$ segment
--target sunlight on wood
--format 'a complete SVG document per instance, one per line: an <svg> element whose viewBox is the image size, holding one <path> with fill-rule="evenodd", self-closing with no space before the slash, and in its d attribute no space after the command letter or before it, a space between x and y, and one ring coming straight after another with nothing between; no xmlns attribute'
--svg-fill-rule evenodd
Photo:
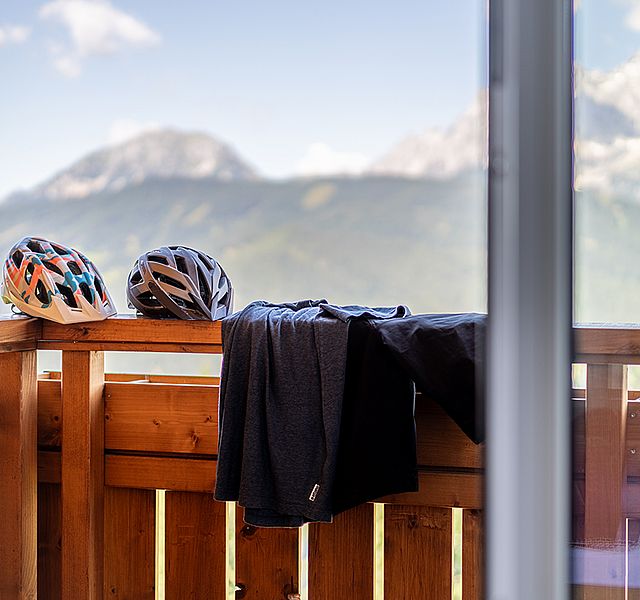
<svg viewBox="0 0 640 600"><path fill-rule="evenodd" d="M374 548L373 552L374 570L374 591L373 600L384 600L384 504L378 503L374 503Z"/></svg>
<svg viewBox="0 0 640 600"><path fill-rule="evenodd" d="M308 550L309 530L309 525L306 524L299 528L298 535L298 576L299 582L298 587L298 591L301 600L308 600L309 565L309 554Z"/></svg>
<svg viewBox="0 0 640 600"><path fill-rule="evenodd" d="M462 600L462 563L463 559L462 550L463 541L462 526L463 510L459 508L452 508L452 600Z"/></svg>
<svg viewBox="0 0 640 600"><path fill-rule="evenodd" d="M165 600L165 490L156 490L156 520L155 524L156 538L155 569L155 596L156 600Z"/></svg>
<svg viewBox="0 0 640 600"><path fill-rule="evenodd" d="M236 596L235 550L236 516L236 506L235 502L226 502L226 564L225 572L226 578L226 600L235 600Z"/></svg>

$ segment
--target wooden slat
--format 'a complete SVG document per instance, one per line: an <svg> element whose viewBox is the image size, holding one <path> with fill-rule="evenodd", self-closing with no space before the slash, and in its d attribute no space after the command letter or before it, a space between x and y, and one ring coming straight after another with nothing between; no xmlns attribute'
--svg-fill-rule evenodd
<svg viewBox="0 0 640 600"><path fill-rule="evenodd" d="M628 522L628 597L626 600L640 600L640 520L635 519Z"/></svg>
<svg viewBox="0 0 640 600"><path fill-rule="evenodd" d="M371 600L373 593L373 504L364 504L334 517L333 524L313 524L309 526L309 598L338 598L347 597L351 600Z"/></svg>
<svg viewBox="0 0 640 600"><path fill-rule="evenodd" d="M38 391L38 447L60 447L62 439L62 414L61 381L49 380L39 380L37 385Z"/></svg>
<svg viewBox="0 0 640 600"><path fill-rule="evenodd" d="M214 501L212 494L170 492L166 494L166 551L166 597L171 600L203 599L224 600L226 587L225 574L226 512L225 503Z"/></svg>
<svg viewBox="0 0 640 600"><path fill-rule="evenodd" d="M483 577L484 571L483 548L483 520L481 511L471 510L464 510L462 533L463 537L462 556L462 600L483 600Z"/></svg>
<svg viewBox="0 0 640 600"><path fill-rule="evenodd" d="M385 598L425 598L442 599L451 598L452 510L445 508L420 507L399 505L385 507L385 545L384 582Z"/></svg>
<svg viewBox="0 0 640 600"><path fill-rule="evenodd" d="M581 399L577 400L573 399L572 404L572 466L574 474L577 473L584 474L585 470L585 408L586 402Z"/></svg>
<svg viewBox="0 0 640 600"><path fill-rule="evenodd" d="M42 330L41 320L37 319L20 316L0 316L0 352L14 352L35 349Z"/></svg>
<svg viewBox="0 0 640 600"><path fill-rule="evenodd" d="M623 504L623 488L626 413L627 405L627 367L620 365L589 365L587 371L586 449L585 486L585 537L587 544L591 540L612 542L624 539Z"/></svg>
<svg viewBox="0 0 640 600"><path fill-rule="evenodd" d="M105 391L105 445L107 449L173 453L214 454L217 449L217 415L218 387L211 385L150 383L130 383L107 383ZM60 447L62 426L61 383L54 379L38 380L38 443L40 447Z"/></svg>
<svg viewBox="0 0 640 600"><path fill-rule="evenodd" d="M0 389L0 518L3 522L0 526L0 598L31 599L37 594L36 570L37 566L37 402L36 379L36 351L32 351L0 354L0 371L2 378Z"/></svg>
<svg viewBox="0 0 640 600"><path fill-rule="evenodd" d="M147 490L113 488L107 487L105 491L105 517L104 524L105 532L104 555L104 598L151 600L155 598L155 492Z"/></svg>
<svg viewBox="0 0 640 600"><path fill-rule="evenodd" d="M419 472L419 491L387 496L378 501L386 503L405 504L428 506L456 507L474 509L482 508L483 504L482 485L482 473L427 473Z"/></svg>
<svg viewBox="0 0 640 600"><path fill-rule="evenodd" d="M579 354L574 357L574 363L599 364L613 364L636 365L640 364L640 355L610 354Z"/></svg>
<svg viewBox="0 0 640 600"><path fill-rule="evenodd" d="M62 450L62 523L63 541L62 550L62 598L82 598L88 600L99 600L103 597L104 495L104 438L103 383L104 363L103 354L98 352L63 352L62 403L65 417Z"/></svg>
<svg viewBox="0 0 640 600"><path fill-rule="evenodd" d="M184 458L113 455L106 455L105 460L105 482L108 486L147 489L159 489L213 493L215 486L215 460ZM482 476L477 474L440 473L432 474L420 473L420 492L393 495L381 499L384 503L448 506L477 509L482 507ZM39 452L40 473L39 481L59 482L59 465L58 461L59 453L51 452ZM640 503L640 484L628 485L629 507L626 512L631 515L638 515ZM633 513L634 501L636 509Z"/></svg>
<svg viewBox="0 0 640 600"><path fill-rule="evenodd" d="M624 506L624 456L626 447L625 436L628 397L627 380L627 366L591 364L587 366L587 392L585 426L585 560L583 571L587 577L594 568L600 571L600 564L607 562L599 575L599 586L591 586L588 581L578 582L588 584L579 592L584 594L584 600L623 600L625 595L624 584L624 552L618 550L625 537ZM597 566L591 563L591 556L597 556Z"/></svg>
<svg viewBox="0 0 640 600"><path fill-rule="evenodd" d="M631 355L640 356L640 327L627 325L617 327L608 325L596 324L592 325L586 325L574 328L574 340L576 353L582 355ZM622 365L625 361L620 360Z"/></svg>
<svg viewBox="0 0 640 600"><path fill-rule="evenodd" d="M163 489L181 491L204 492L213 493L215 485L215 477L216 465L214 460L188 459L161 457L106 455L105 460L105 483L110 486L149 489Z"/></svg>
<svg viewBox="0 0 640 600"><path fill-rule="evenodd" d="M186 344L218 345L222 343L220 322L168 320L137 318L133 315L119 315L102 321L69 325L62 325L49 321L43 322L41 339L47 341L115 342L132 343L163 343Z"/></svg>
<svg viewBox="0 0 640 600"><path fill-rule="evenodd" d="M193 375L172 375L152 374L130 373L105 373L105 382L128 382L151 383L168 383L190 385L219 385L220 381L220 377ZM61 380L61 371L47 371L38 375L39 379L48 380Z"/></svg>
<svg viewBox="0 0 640 600"><path fill-rule="evenodd" d="M37 348L41 350L92 351L131 352L153 352L176 353L205 354L222 354L222 345L178 343L130 342L73 341L53 341L45 340L38 342Z"/></svg>
<svg viewBox="0 0 640 600"><path fill-rule="evenodd" d="M298 590L298 576L297 555L298 529L258 528L243 523L243 510L238 507L236 529L236 585L242 589L240 597L258 600L284 598Z"/></svg>
<svg viewBox="0 0 640 600"><path fill-rule="evenodd" d="M483 446L474 444L434 401L420 394L416 398L416 407L415 412L417 439L417 459L419 465L481 468L483 464Z"/></svg>
<svg viewBox="0 0 640 600"><path fill-rule="evenodd" d="M181 385L158 383L107 383L105 387L105 447L109 449L196 454L213 454L217 452L217 419L218 387L198 385Z"/></svg>
<svg viewBox="0 0 640 600"><path fill-rule="evenodd" d="M40 483L38 487L38 561L37 566L38 598L45 598L49 600L61 600L61 553L62 535L61 490L59 484Z"/></svg>

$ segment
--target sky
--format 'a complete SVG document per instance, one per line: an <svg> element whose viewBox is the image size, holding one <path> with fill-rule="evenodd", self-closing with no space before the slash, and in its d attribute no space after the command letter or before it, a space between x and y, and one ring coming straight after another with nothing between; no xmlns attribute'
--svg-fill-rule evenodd
<svg viewBox="0 0 640 600"><path fill-rule="evenodd" d="M206 131L229 143L265 176L285 177L336 162L356 169L386 152L406 135L434 126L447 126L471 104L481 85L486 60L484 7L480 0L437 1L433 0L300 2L292 0L268 2L240 0L234 2L185 0L179 3L153 0L4 0L0 8L0 70L3 80L0 96L0 197L17 188L29 187L93 149L145 127L167 126Z"/></svg>
<svg viewBox="0 0 640 600"><path fill-rule="evenodd" d="M471 105L485 82L487 21L484 0L399 0L393 3L380 0L325 0L318 4L291 0L259 1L185 0L179 3L143 0L4 0L0 8L0 198L15 189L31 187L90 151L124 139L144 129L167 126L208 132L231 145L264 176L279 177L336 171L357 172L407 136L434 127L447 127ZM640 49L640 0L577 0L576 60L587 69L612 70Z"/></svg>

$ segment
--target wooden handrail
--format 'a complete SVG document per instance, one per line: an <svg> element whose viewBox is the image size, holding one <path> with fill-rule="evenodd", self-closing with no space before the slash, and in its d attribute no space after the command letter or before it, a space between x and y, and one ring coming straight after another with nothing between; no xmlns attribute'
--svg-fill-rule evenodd
<svg viewBox="0 0 640 600"><path fill-rule="evenodd" d="M0 352L15 351L28 348L36 344L39 349L58 350L87 350L142 351L206 353L222 353L222 339L220 322L141 319L129 314L121 314L103 321L66 325L20 316L0 316ZM607 363L640 364L640 324L581 324L574 326L575 362L588 362L594 358L601 358Z"/></svg>

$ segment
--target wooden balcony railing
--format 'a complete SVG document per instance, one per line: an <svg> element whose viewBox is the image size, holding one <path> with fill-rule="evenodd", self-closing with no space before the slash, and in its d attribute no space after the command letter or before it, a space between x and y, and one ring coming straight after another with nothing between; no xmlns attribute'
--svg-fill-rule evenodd
<svg viewBox="0 0 640 600"><path fill-rule="evenodd" d="M18 317L0 319L0 600L38 597L48 599L155 598L159 572L167 599L284 598L301 591L311 600L359 599L449 599L452 587L452 506L462 510L462 599L471 600L482 598L482 448L471 443L435 403L420 397L416 407L420 491L384 498L384 523L374 521L380 506L368 503L338 516L332 525L312 525L302 530L258 529L242 524L241 510L213 500L217 438L218 379L213 377L114 375L104 373L103 351L221 353L221 336L219 323L144 320L121 316L99 323L65 326ZM576 545L626 543L621 573L617 557L609 572L611 579L594 592L591 587L575 588L581 598L595 598L604 585L615 597L629 564L628 525L640 531L640 416L635 410L635 395L627 392L626 364L640 363L640 329L578 329L577 334L578 361L589 363L587 390L574 393L573 408L577 439L574 464ZM37 377L36 349L62 350L62 372ZM165 490L164 521L156 519L156 490ZM375 589L375 576L384 566L384 590ZM156 552L159 539L164 545L164 553Z"/></svg>

